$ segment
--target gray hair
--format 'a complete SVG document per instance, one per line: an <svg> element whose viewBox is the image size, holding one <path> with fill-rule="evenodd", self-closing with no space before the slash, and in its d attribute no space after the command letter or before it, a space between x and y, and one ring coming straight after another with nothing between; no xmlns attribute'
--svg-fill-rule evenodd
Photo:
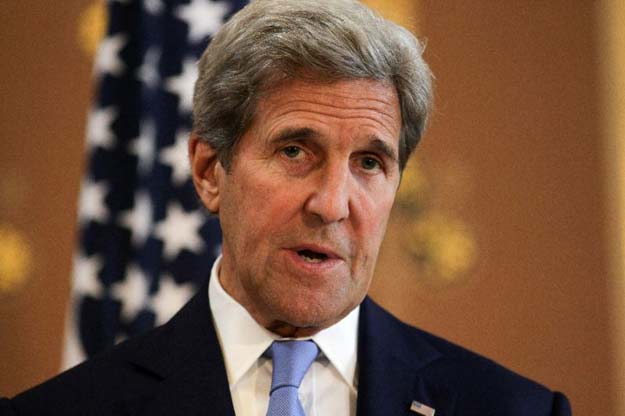
<svg viewBox="0 0 625 416"><path fill-rule="evenodd" d="M225 168L229 169L236 144L253 120L257 103L262 94L286 79L295 78L326 82L350 79L371 79L392 84L397 89L401 110L402 122L399 145L399 167L403 170L410 155L414 150L423 133L432 99L432 74L421 56L424 48L409 31L379 16L356 0L255 0L239 12L221 28L203 54L199 63L199 77L195 85L193 108L193 128L196 134L212 146Z"/></svg>

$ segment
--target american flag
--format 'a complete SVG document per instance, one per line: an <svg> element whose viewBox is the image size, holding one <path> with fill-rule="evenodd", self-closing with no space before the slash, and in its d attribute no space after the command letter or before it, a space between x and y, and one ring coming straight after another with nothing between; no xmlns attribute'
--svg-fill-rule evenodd
<svg viewBox="0 0 625 416"><path fill-rule="evenodd" d="M220 249L220 229L217 221L200 211L190 179L187 155L187 139L190 131L193 85L197 76L196 63L211 37L225 20L245 5L246 0L108 0L108 33L100 46L95 61L96 99L87 121L87 168L81 188L79 207L79 240L74 262L73 287L66 334L64 368L69 367L129 336L142 332L169 319L188 299L201 281L207 278L210 268Z"/></svg>

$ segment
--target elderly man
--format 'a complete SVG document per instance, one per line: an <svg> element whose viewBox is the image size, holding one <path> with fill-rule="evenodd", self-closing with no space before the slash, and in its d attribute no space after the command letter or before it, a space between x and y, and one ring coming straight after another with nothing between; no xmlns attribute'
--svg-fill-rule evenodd
<svg viewBox="0 0 625 416"><path fill-rule="evenodd" d="M2 404L4 412L20 414L271 415L566 415L571 413L566 398L459 347L400 322L366 298L386 226L405 163L421 137L431 100L431 75L421 56L422 48L409 32L379 17L354 0L257 0L235 16L215 37L201 59L194 101L194 128L189 143L192 176L198 196L207 210L218 216L223 230L223 253L213 267L210 282L167 324L128 342Z"/></svg>

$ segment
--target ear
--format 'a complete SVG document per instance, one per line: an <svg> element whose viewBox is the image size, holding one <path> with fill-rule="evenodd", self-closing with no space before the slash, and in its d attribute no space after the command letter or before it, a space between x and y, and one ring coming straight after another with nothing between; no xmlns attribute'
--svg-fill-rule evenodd
<svg viewBox="0 0 625 416"><path fill-rule="evenodd" d="M223 175L225 171L218 159L215 149L209 144L203 140L194 132L192 132L188 145L192 179L197 193L205 206L210 212L215 214L219 212L220 186L222 182Z"/></svg>

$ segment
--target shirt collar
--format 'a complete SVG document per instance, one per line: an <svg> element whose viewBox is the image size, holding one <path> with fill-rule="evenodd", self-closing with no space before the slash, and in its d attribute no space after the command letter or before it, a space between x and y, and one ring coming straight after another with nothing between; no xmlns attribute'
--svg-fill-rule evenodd
<svg viewBox="0 0 625 416"><path fill-rule="evenodd" d="M249 369L257 362L273 341L281 338L258 324L245 309L224 290L218 278L221 260L221 255L215 262L211 271L208 294L212 314L224 356L230 388L236 385ZM360 307L356 307L345 317L335 324L315 334L312 338L325 356L340 374L350 388L355 391L355 378L357 357L358 319Z"/></svg>

